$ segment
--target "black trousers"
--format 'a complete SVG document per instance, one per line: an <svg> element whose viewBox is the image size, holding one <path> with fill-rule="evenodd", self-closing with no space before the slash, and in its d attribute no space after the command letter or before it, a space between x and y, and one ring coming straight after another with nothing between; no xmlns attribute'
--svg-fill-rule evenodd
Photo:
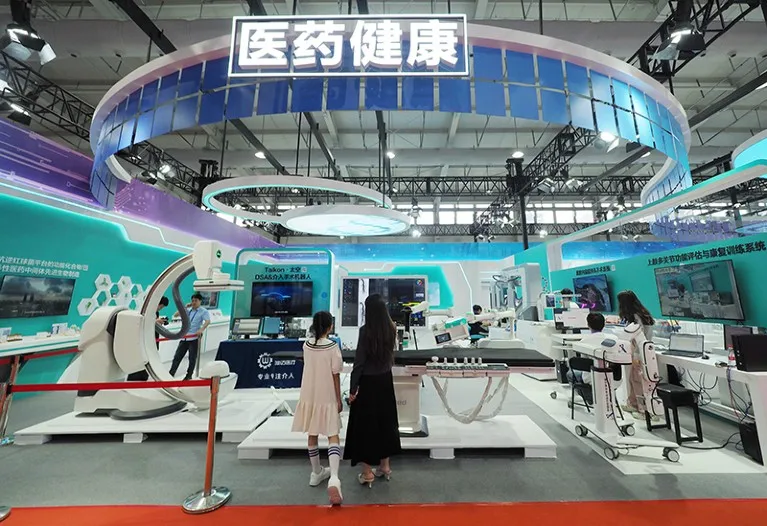
<svg viewBox="0 0 767 526"><path fill-rule="evenodd" d="M189 362L186 377L191 377L194 372L197 358L199 343L199 339L193 340L182 340L179 344L175 353L170 370L171 376L175 376L178 368L185 355L189 352Z"/></svg>
<svg viewBox="0 0 767 526"><path fill-rule="evenodd" d="M148 381L149 377L148 373L145 369L141 371L135 372L128 375L127 381ZM159 333L155 332L155 337L156 345L159 352L159 342L157 341L159 338Z"/></svg>

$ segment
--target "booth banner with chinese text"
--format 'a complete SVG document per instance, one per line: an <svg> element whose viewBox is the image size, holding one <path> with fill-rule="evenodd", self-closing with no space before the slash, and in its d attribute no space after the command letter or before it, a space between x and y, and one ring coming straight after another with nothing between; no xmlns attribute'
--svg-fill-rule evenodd
<svg viewBox="0 0 767 526"><path fill-rule="evenodd" d="M466 14L450 15L359 15L262 17L258 16L235 17L233 21L229 73L230 77L299 77L430 76L468 76L467 27Z"/></svg>

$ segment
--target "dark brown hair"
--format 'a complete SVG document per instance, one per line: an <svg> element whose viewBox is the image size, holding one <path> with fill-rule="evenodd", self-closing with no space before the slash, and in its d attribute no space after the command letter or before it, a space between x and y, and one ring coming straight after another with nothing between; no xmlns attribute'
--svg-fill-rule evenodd
<svg viewBox="0 0 767 526"><path fill-rule="evenodd" d="M368 360L377 365L393 363L393 356L396 340L396 327L389 314L386 304L379 294L369 295L365 302L365 323L360 329L358 347L364 347Z"/></svg>
<svg viewBox="0 0 767 526"><path fill-rule="evenodd" d="M648 326L654 325L655 321L647 309L643 305L633 291L629 290L624 290L618 294L619 317L629 324L637 322L637 316L642 324Z"/></svg>

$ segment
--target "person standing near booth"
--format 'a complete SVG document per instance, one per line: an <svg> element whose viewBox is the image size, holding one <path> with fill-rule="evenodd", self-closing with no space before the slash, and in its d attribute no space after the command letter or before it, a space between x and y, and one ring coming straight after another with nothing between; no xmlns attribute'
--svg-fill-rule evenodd
<svg viewBox="0 0 767 526"><path fill-rule="evenodd" d="M386 305L381 296L376 294L368 297L365 302L365 324L360 328L350 385L350 412L343 458L351 461L352 467L362 463L362 472L357 476L360 484L371 486L377 476L389 480L391 476L390 457L401 451L397 406L392 374L396 341L396 327L391 319Z"/></svg>
<svg viewBox="0 0 767 526"><path fill-rule="evenodd" d="M618 294L619 317L627 324L626 332L642 330L646 341L653 341L653 327L655 321L649 312L644 306L633 291L625 290ZM646 411L646 406L643 393L643 371L641 351L636 344L632 344L632 363L630 367L629 379L627 387L628 391L628 398L625 409L631 412L635 418L643 418Z"/></svg>
<svg viewBox="0 0 767 526"><path fill-rule="evenodd" d="M171 376L175 376L178 368L185 355L189 352L189 364L184 380L190 380L194 372L199 350L199 345L200 339L210 323L211 318L208 310L201 306L203 298L200 293L194 293L191 298L191 303L186 309L189 320L189 328L187 334L179 343L173 359L170 371ZM178 316L178 311L174 316Z"/></svg>

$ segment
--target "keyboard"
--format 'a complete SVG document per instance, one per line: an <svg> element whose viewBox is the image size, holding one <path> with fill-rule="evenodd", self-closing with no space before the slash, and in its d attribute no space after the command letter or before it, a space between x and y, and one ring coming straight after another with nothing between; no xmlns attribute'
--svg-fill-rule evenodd
<svg viewBox="0 0 767 526"><path fill-rule="evenodd" d="M702 358L703 354L699 352L695 351L670 350L665 350L662 354L670 356L684 357L689 358Z"/></svg>

